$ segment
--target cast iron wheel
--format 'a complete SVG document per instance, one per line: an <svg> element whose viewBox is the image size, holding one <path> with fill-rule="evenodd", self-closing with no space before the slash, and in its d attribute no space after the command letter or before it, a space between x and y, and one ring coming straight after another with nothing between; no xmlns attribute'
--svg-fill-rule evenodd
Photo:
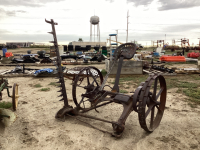
<svg viewBox="0 0 200 150"><path fill-rule="evenodd" d="M144 82L142 82L137 88L134 93L133 98L133 110L137 112L138 112L139 100L139 98L141 93L142 87L143 89Z"/></svg>
<svg viewBox="0 0 200 150"><path fill-rule="evenodd" d="M91 107L91 99L87 97L82 95L83 94L88 94L92 93L95 89L98 89L101 85L103 81L103 77L101 73L97 68L90 66L91 67L86 67L81 70L76 76L74 82L73 80L72 91L73 100L78 109L82 110L86 110L86 109ZM96 95L93 93L91 97L93 97Z"/></svg>
<svg viewBox="0 0 200 150"><path fill-rule="evenodd" d="M162 75L153 75L146 80L144 85L143 86L140 96L139 101L138 114L140 126L146 131L148 132L152 132L158 127L160 123L164 112L166 100L166 92L167 92L165 79L164 78Z"/></svg>
<svg viewBox="0 0 200 150"><path fill-rule="evenodd" d="M12 97L12 106L14 111L16 111L18 104L18 97L19 99L18 90L18 84L14 83L13 88L13 93L11 94L14 94L10 97Z"/></svg>

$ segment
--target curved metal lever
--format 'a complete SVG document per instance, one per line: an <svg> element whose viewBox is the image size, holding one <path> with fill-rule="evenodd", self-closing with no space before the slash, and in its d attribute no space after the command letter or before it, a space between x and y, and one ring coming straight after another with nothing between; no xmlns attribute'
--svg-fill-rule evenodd
<svg viewBox="0 0 200 150"><path fill-rule="evenodd" d="M54 22L52 18L51 21L46 20L46 19L45 17L45 22L49 23L50 24L58 25L58 23Z"/></svg>

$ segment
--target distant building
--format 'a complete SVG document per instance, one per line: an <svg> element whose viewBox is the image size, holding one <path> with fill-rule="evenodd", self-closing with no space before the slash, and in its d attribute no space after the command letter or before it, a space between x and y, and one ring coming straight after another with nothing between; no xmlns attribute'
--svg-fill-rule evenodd
<svg viewBox="0 0 200 150"><path fill-rule="evenodd" d="M45 43L34 43L34 45L45 45Z"/></svg>
<svg viewBox="0 0 200 150"><path fill-rule="evenodd" d="M34 42L6 42L6 45L9 46L13 46L14 45L18 47L18 46L21 47L30 47L31 44L34 44Z"/></svg>
<svg viewBox="0 0 200 150"><path fill-rule="evenodd" d="M73 46L78 45L84 47L88 45L91 45L91 47L98 46L106 46L106 42L86 42L72 41L74 42L70 42L69 45L75 45Z"/></svg>

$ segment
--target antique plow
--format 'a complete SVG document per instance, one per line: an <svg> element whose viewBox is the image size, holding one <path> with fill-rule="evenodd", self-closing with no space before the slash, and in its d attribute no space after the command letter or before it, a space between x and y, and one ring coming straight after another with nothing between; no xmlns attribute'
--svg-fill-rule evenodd
<svg viewBox="0 0 200 150"><path fill-rule="evenodd" d="M56 48L57 60L57 65L59 69L58 79L59 79L61 96L63 97L62 100L64 100L64 104L63 108L58 111L56 115L56 119L63 119L67 116L77 117L78 116L97 120L108 123L111 123L114 131L113 136L120 137L125 128L125 124L126 120L132 111L134 111L138 113L139 122L141 127L148 132L152 132L159 126L164 112L166 100L166 83L164 78L162 75L156 74L148 77L146 81L141 83L139 87L135 90L134 94L131 95L119 93L119 82L123 60L126 59L130 59L134 56L136 49L136 45L132 43L127 43L123 44L116 49L114 55L110 69L104 79L100 71L96 68L91 66L83 68L76 76L73 80L72 91L73 100L76 106L74 108L68 104L68 101L64 81L63 75L58 48L58 47L54 25L58 25L53 20L49 21L45 20L52 25L52 32L50 32L54 37L54 41L52 42ZM95 109L98 113L97 108L110 104L110 103L114 103L118 104L123 105L123 110L121 115L117 121L112 121L99 118L85 114L83 114L87 112ZM116 75L115 80L114 86L112 87L106 84L109 74L113 67L118 62L118 67ZM112 90L105 90L105 87L108 87ZM110 132L99 129L99 130L110 133Z"/></svg>

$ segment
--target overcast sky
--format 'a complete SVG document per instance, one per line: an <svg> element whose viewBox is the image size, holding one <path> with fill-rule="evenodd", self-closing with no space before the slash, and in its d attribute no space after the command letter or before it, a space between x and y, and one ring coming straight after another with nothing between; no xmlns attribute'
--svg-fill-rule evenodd
<svg viewBox="0 0 200 150"><path fill-rule="evenodd" d="M182 38L186 38L190 39L190 44L194 43L194 45L198 45L198 38L200 38L200 0L124 0L26 0L0 0L0 43L11 42L27 42L25 41L40 43L46 43L52 40L52 35L46 33L52 30L50 24L45 23L45 18L48 20L52 19L59 24L56 27L57 36L59 44L67 44L72 41L76 41L81 38L85 41L90 41L90 17L94 15L98 16L101 19L99 24L100 28L101 42L105 42L109 38L109 34L115 33L118 28L118 40L122 42L126 42L127 16L127 12L129 9L129 32L128 41L132 41L135 40L144 45L150 45L152 40L165 40L165 33L167 42L171 44L173 39L178 40Z"/></svg>

